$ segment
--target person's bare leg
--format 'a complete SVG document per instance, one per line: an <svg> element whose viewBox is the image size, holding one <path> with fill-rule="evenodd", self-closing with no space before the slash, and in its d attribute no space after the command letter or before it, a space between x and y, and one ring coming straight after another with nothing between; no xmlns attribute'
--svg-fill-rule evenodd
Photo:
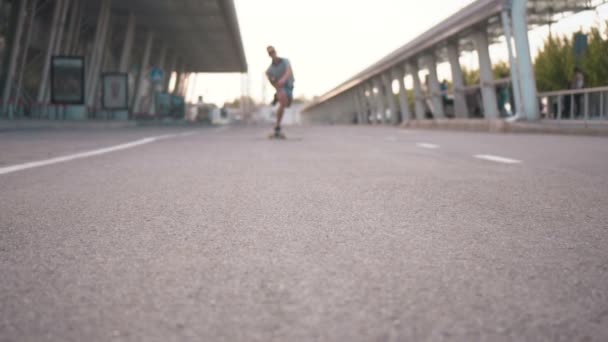
<svg viewBox="0 0 608 342"><path fill-rule="evenodd" d="M279 107L277 111L277 119L275 127L275 131L278 132L280 129L283 115L288 101L286 93L283 91L279 91L278 96L279 103Z"/></svg>

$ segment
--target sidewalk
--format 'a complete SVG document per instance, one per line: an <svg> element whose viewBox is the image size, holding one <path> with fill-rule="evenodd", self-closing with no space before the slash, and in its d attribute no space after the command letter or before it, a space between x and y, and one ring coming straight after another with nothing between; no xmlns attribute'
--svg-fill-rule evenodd
<svg viewBox="0 0 608 342"><path fill-rule="evenodd" d="M126 121L84 120L80 121L64 120L12 120L0 119L0 132L6 131L25 130L48 129L115 129L119 128L144 127L191 126L204 126L204 124L195 122L190 122L182 120L132 120Z"/></svg>
<svg viewBox="0 0 608 342"><path fill-rule="evenodd" d="M0 119L0 132L5 131L21 130L40 129L91 129L114 128L124 128L137 126L137 122L133 121L78 121L56 120L10 120Z"/></svg>
<svg viewBox="0 0 608 342"><path fill-rule="evenodd" d="M462 119L438 119L434 120L412 120L401 124L401 128L418 129L428 129L451 130L483 132L506 133L550 134L580 135L601 136L608 136L608 120L602 121L589 121L577 120L573 121L567 120L560 121L552 120L542 120L535 122L508 122L504 120Z"/></svg>

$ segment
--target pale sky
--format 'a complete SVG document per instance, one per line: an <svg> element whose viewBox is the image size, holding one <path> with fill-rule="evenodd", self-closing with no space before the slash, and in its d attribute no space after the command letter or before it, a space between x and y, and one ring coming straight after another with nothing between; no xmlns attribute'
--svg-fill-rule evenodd
<svg viewBox="0 0 608 342"><path fill-rule="evenodd" d="M411 40L474 0L297 0L235 0L243 42L249 68L249 94L258 101L262 98L264 80L263 75L270 62L265 46L274 45L279 55L290 60L296 77L295 97L321 95ZM245 78L238 74L198 74L196 86L191 88L189 100L203 94L205 102L212 102L220 105L225 101L239 97L243 88L246 93ZM581 28L587 29L608 20L608 6L602 6L595 12L587 12L567 18L553 26L553 33L568 34ZM530 43L534 55L548 34L548 28L544 27L530 32ZM490 47L493 61L506 60L506 48L500 44ZM460 61L464 67L477 67L476 56L472 54L463 54ZM448 64L438 66L439 78L450 77ZM266 83L266 101L271 97L272 87Z"/></svg>

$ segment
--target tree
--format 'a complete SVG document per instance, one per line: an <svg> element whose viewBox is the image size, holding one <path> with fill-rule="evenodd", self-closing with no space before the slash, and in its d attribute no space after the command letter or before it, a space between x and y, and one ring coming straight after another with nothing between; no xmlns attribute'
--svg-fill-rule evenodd
<svg viewBox="0 0 608 342"><path fill-rule="evenodd" d="M466 86L472 86L480 84L480 73L479 69L472 70L465 68L462 69L463 74L464 82ZM504 61L500 61L492 66L493 71L493 75L494 79L502 79L500 78L510 77L510 65Z"/></svg>
<svg viewBox="0 0 608 342"><path fill-rule="evenodd" d="M596 87L608 85L608 58L606 55L608 52L608 39L604 39L598 28L593 28L589 35L589 44L588 49L581 62L581 66L585 76L585 87ZM608 35L608 29L607 27L606 35Z"/></svg>
<svg viewBox="0 0 608 342"><path fill-rule="evenodd" d="M575 61L571 41L564 37L560 39L550 35L535 60L535 74L539 91L550 91L567 89L575 66Z"/></svg>
<svg viewBox="0 0 608 342"><path fill-rule="evenodd" d="M577 63L574 53L574 36L570 37L554 37L550 35L545 42L543 48L535 60L535 73L539 91L548 91L568 89ZM592 28L588 35L588 48L581 58L579 66L582 70L585 77L585 87L593 87L604 86L608 84L608 58L605 57L608 50L608 40L600 32L598 28ZM608 35L608 29L605 34Z"/></svg>

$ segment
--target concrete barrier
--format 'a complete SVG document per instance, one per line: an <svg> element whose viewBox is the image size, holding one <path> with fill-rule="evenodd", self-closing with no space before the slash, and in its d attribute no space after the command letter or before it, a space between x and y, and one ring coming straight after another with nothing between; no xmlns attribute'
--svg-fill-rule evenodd
<svg viewBox="0 0 608 342"><path fill-rule="evenodd" d="M401 128L412 129L429 129L448 130L477 132L510 133L549 134L583 135L602 136L608 136L608 122L600 121L580 121L576 120L570 121L541 120L536 122L529 122L525 121L515 122L510 122L503 120L463 119L438 119L434 120L411 120L401 124Z"/></svg>

